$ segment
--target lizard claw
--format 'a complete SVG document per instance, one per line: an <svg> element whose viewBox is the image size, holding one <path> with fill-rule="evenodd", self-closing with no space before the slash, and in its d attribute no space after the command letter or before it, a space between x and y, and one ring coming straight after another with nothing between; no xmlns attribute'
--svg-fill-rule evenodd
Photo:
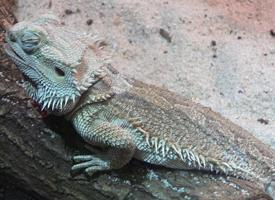
<svg viewBox="0 0 275 200"><path fill-rule="evenodd" d="M87 175L90 176L92 176L95 172L100 171L106 170L110 169L110 168L107 161L105 161L95 156L91 155L77 155L79 156L74 156L72 159L76 164L73 165L71 169L71 174L77 174L83 172Z"/></svg>

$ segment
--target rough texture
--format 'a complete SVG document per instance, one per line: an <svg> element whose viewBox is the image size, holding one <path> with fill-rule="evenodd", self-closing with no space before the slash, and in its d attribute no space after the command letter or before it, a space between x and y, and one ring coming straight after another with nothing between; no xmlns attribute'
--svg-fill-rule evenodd
<svg viewBox="0 0 275 200"><path fill-rule="evenodd" d="M274 48L274 37L270 32L275 30L274 2L270 0L245 0L241 1L197 0L193 1L183 0L177 0L172 2L163 0L141 1L124 0L118 1L96 1L82 0L77 3L73 0L44 0L39 2L31 0L19 0L16 15L20 21L45 13L52 12L62 18L64 24L76 27L81 31L96 32L101 36L108 39L108 43L114 46L113 59L116 68L125 73L133 76L139 80L168 88L207 106L245 128L265 142L274 146L275 112L275 107L274 93L275 89L274 68L275 63ZM170 34L160 34L160 29L164 30ZM86 22L90 19L94 21L90 26Z"/></svg>

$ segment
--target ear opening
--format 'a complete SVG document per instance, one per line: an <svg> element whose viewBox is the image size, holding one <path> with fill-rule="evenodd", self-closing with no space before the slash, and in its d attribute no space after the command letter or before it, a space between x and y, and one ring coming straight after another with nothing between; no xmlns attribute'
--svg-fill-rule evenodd
<svg viewBox="0 0 275 200"><path fill-rule="evenodd" d="M103 49L108 45L106 41L102 39L99 39L95 41L93 45L94 46L98 49L101 50Z"/></svg>
<svg viewBox="0 0 275 200"><path fill-rule="evenodd" d="M110 46L108 42L107 44L107 41L101 38L99 38L95 37L94 39L93 37L93 40L89 46L89 48L93 50L93 52L97 57L101 59L101 60L106 58L112 56L112 53L110 51Z"/></svg>

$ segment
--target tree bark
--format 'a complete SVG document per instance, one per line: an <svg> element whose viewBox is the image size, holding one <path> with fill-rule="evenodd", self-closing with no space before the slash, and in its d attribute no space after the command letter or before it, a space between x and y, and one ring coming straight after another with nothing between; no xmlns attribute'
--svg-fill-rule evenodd
<svg viewBox="0 0 275 200"><path fill-rule="evenodd" d="M74 154L88 151L85 147L85 143L76 135L70 124L61 118L53 117L43 118L39 112L32 106L31 101L25 94L23 90L20 86L21 74L7 58L3 50L4 34L3 30L7 28L16 21L12 13L13 1L3 0L0 4L0 25L1 29L0 42L0 136L0 199L12 199L9 195L14 192L18 193L20 199L32 199L49 200L58 199L63 200L139 199L181 199L189 197L189 199L272 199L266 195L262 189L249 182L241 180L197 172L187 172L159 167L153 166L134 160L122 169L110 172L106 172L100 173L89 179L83 176L73 177L70 174L70 168L72 164L70 157ZM8 193L7 191L7 185L12 186Z"/></svg>

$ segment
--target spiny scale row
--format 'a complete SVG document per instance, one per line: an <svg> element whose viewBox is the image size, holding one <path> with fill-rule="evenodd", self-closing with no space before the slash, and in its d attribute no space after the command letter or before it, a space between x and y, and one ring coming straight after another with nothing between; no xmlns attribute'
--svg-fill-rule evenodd
<svg viewBox="0 0 275 200"><path fill-rule="evenodd" d="M75 101L77 96L74 94L73 93L71 97L67 96L65 96L61 98L49 98L38 101L38 103L42 105L42 110L47 109L55 110L56 109L63 109L67 104L69 100L72 100L73 104Z"/></svg>
<svg viewBox="0 0 275 200"><path fill-rule="evenodd" d="M207 158L202 155L200 155L193 151L192 149L188 148L181 148L176 145L170 145L167 141L160 139L156 137L150 137L148 133L146 131L139 127L137 127L137 130L141 132L145 135L145 140L148 146L153 149L156 154L161 154L163 158L167 158L167 154L171 153L171 150L176 153L181 160L186 163L190 166L197 166L198 168L202 168L207 169L208 167L210 171L214 171L217 173L221 173L219 172L226 174L232 173L233 175L237 177L241 175L241 172L244 172L248 174L250 173L250 171L242 168L239 168L233 164L224 162L220 162L217 160L209 158Z"/></svg>

